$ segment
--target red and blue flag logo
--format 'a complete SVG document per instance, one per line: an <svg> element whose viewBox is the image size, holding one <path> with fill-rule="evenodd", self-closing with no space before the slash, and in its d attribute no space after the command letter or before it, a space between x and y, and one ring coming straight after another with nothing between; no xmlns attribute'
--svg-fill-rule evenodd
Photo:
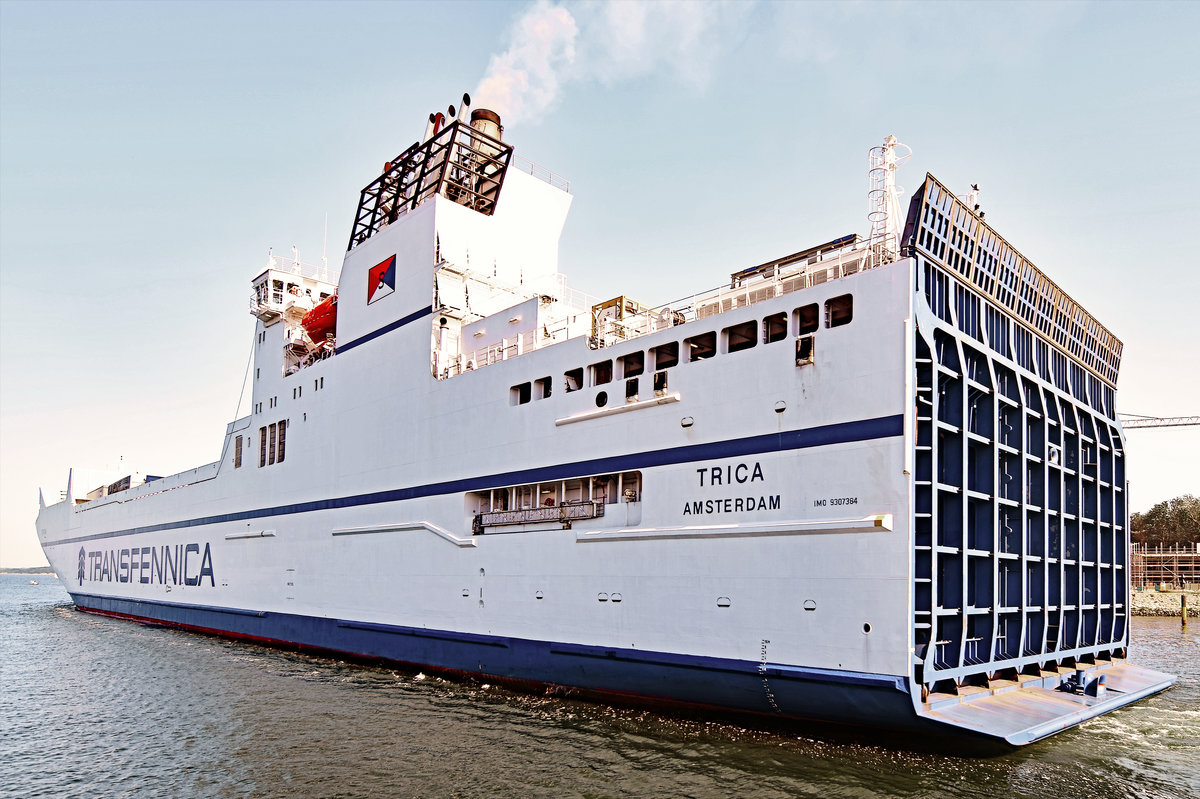
<svg viewBox="0 0 1200 799"><path fill-rule="evenodd" d="M396 254L369 269L367 284L367 305L394 292L395 288Z"/></svg>

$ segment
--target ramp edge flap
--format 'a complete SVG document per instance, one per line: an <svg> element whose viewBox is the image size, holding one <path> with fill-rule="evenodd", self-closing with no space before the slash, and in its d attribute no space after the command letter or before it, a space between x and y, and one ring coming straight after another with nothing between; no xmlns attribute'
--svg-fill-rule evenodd
<svg viewBox="0 0 1200 799"><path fill-rule="evenodd" d="M918 715L929 720L1003 739L1014 745L1027 744L1164 690L1174 684L1177 677L1128 663L1088 671L1088 679L1104 674L1108 688L1101 697L1076 694L1055 690L1059 677L1051 677L990 693L970 696L948 702L944 701L918 707Z"/></svg>

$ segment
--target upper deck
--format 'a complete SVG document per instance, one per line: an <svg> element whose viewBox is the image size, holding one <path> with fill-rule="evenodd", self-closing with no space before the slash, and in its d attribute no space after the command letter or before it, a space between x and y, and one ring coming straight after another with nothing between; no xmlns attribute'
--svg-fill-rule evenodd
<svg viewBox="0 0 1200 799"><path fill-rule="evenodd" d="M734 272L729 283L655 306L647 306L623 294L605 301L569 288L560 274L543 299L544 312L530 315L517 308L537 296L521 294L515 287L507 287L515 304L494 314L499 324L490 325L485 317L474 317L475 330L491 326L507 329L502 337L475 343L471 324L464 326L460 352L439 358L435 375L442 380L572 338L586 337L592 349L600 349L683 324L724 313L852 275L872 266L871 253L867 240L855 235L847 235L778 259ZM445 297L464 294L461 288L446 290L447 283L464 271L445 263L438 265L439 275L450 279L439 281L434 314L452 310Z"/></svg>

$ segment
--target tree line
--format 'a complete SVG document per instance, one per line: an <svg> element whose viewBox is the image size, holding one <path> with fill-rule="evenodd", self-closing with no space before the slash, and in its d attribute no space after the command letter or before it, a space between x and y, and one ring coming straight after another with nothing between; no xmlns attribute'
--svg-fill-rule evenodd
<svg viewBox="0 0 1200 799"><path fill-rule="evenodd" d="M1137 543L1167 546L1192 544L1200 541L1200 500L1189 494L1158 503L1145 513L1133 513L1130 520L1132 540Z"/></svg>

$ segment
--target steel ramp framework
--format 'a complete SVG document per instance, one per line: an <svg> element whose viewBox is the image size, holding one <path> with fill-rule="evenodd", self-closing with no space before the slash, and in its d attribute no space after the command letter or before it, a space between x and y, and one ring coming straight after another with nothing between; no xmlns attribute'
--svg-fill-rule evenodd
<svg viewBox="0 0 1200 799"><path fill-rule="evenodd" d="M913 381L916 416L913 461L913 680L922 690L921 714L1022 743L1169 686L1174 678L1122 663L1128 642L1129 548L1124 439L1114 406L1114 388L1122 344L930 175L910 206L903 250L917 262ZM1085 697L1054 690L1065 673L1110 673L1113 685L1107 697Z"/></svg>

